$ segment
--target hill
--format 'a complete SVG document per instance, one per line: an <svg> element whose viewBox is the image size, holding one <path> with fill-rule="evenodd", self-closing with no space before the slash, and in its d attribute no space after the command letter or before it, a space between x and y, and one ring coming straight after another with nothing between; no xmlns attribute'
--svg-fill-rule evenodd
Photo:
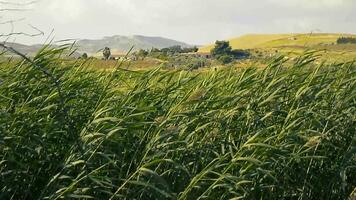
<svg viewBox="0 0 356 200"><path fill-rule="evenodd" d="M312 34L307 34L252 34L244 35L240 37L229 39L231 45L233 49L246 49L263 48L290 47L308 47L320 45L328 45L335 44L337 39L342 36L356 36L356 35L346 34L330 34L324 33ZM210 52L214 45L207 45L199 49L200 52Z"/></svg>
<svg viewBox="0 0 356 200"><path fill-rule="evenodd" d="M6 45L13 48L21 53L28 55L32 55L31 56L36 52L41 49L42 45L26 45L17 43L13 43L7 42ZM4 49L0 48L1 51Z"/></svg>
<svg viewBox="0 0 356 200"><path fill-rule="evenodd" d="M177 45L184 47L191 47L192 45L187 44L183 42L161 37L151 37L139 35L128 36L124 36L116 35L117 36L106 37L96 40L91 40L87 39L83 40L79 40L77 43L79 53L80 52L86 52L90 54L94 54L99 51L106 46L112 49L113 52L125 52L129 51L134 46L134 50L143 49L159 48L159 49Z"/></svg>
<svg viewBox="0 0 356 200"><path fill-rule="evenodd" d="M10 42L6 42L5 45L9 47L11 47L17 51L27 56L31 56L29 57L36 56L34 55L45 46L38 44L32 45L28 45L16 43ZM13 56L17 57L18 56L9 51L7 51L0 47L0 52L4 52L4 54L2 55L9 56ZM76 58L82 55L78 52L65 51L72 57ZM57 45L52 45L52 47L57 47Z"/></svg>
<svg viewBox="0 0 356 200"><path fill-rule="evenodd" d="M91 55L96 55L98 51L100 51L106 46L110 48L113 54L122 54L130 50L130 48L134 46L134 50L143 49L159 48L164 48L172 46L179 45L183 47L191 47L192 45L187 44L183 42L161 37L151 37L139 35L127 36L123 36L117 35L115 36L105 37L101 39L84 39L76 41L76 47L78 50L78 52L76 55L80 55L79 53L83 53L85 52ZM15 43L7 43L7 45L12 47L20 52L32 56L43 46L38 44L34 45L27 45Z"/></svg>

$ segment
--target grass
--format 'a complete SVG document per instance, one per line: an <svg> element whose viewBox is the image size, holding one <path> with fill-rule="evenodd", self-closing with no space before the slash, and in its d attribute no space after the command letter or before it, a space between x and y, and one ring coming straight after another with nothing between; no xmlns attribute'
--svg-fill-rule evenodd
<svg viewBox="0 0 356 200"><path fill-rule="evenodd" d="M231 47L234 49L242 49L275 48L287 46L291 47L295 46L308 47L312 47L323 44L332 44L332 43L336 44L337 39L342 36L356 36L349 34L332 34L322 33L324 34L316 33L312 34L254 34L244 35L240 37L236 38L229 39ZM209 52L215 46L214 45L208 45L200 48L199 51L202 52Z"/></svg>
<svg viewBox="0 0 356 200"><path fill-rule="evenodd" d="M154 69L158 66L162 65L163 61L157 59L151 58L145 58L144 60L140 59L135 61L125 60L122 64L126 70L127 69L138 71L146 70L150 69ZM97 59L93 58L95 59L89 59L86 64L86 67L89 68L99 70L110 70L115 69L116 66L118 61L112 60L104 61L106 60Z"/></svg>
<svg viewBox="0 0 356 200"><path fill-rule="evenodd" d="M355 35L345 34L317 34L254 34L246 35L236 38L230 39L230 44L233 49L247 49L255 51L264 52L265 55L275 55L277 50L279 52L276 54L281 54L290 58L295 58L296 56L300 56L304 52L308 50L317 50L326 51L319 59L320 62L326 61L331 62L345 62L356 59L356 52L355 54L356 45L350 44L336 44L337 39L342 36L350 36L355 37ZM200 52L210 52L214 45L207 45L199 49Z"/></svg>
<svg viewBox="0 0 356 200"><path fill-rule="evenodd" d="M239 69L225 68L198 73L191 73L183 71L163 71L158 68L146 71L130 71L121 63L115 63L115 70L105 71L92 70L89 61L62 62L60 51L47 48L41 50L33 60L12 61L2 60L0 66L0 199L304 199L348 199L356 186L356 159L355 155L356 131L356 65L352 62L337 64L313 64L317 56L312 53L304 54L287 67L283 58L276 58L262 69L257 66Z"/></svg>
<svg viewBox="0 0 356 200"><path fill-rule="evenodd" d="M283 38L287 38L293 36L293 34L250 34L248 35L244 35L240 37L236 38L232 38L228 40L230 44L233 49L247 49L258 48L263 44L270 41L279 39ZM208 46L204 46L199 49L200 52L210 52L210 50L215 46L213 45L206 45Z"/></svg>

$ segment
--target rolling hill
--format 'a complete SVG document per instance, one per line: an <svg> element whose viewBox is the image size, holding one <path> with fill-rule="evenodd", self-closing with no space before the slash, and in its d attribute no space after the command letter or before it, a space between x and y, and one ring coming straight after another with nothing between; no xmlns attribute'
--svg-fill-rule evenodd
<svg viewBox="0 0 356 200"><path fill-rule="evenodd" d="M143 49L159 48L164 48L176 45L179 45L183 47L191 47L192 45L187 44L183 42L161 37L151 37L139 35L127 36L123 36L117 35L115 36L105 37L101 39L84 39L76 41L76 48L78 49L78 53L87 53L90 55L96 55L100 51L106 46L110 48L113 54L122 54L128 51L134 46L134 50ZM16 49L20 52L29 55L34 55L43 45L27 45L15 43L7 43L7 45L12 47Z"/></svg>
<svg viewBox="0 0 356 200"><path fill-rule="evenodd" d="M356 35L346 34L332 34L322 33L312 34L307 34L252 34L244 35L240 37L229 39L231 45L233 49L246 49L263 48L290 47L308 47L320 45L326 45L335 44L337 39L342 36L351 36L356 37ZM210 52L214 45L207 45L199 49L200 52Z"/></svg>
<svg viewBox="0 0 356 200"><path fill-rule="evenodd" d="M90 54L94 54L99 51L106 46L112 49L112 52L118 52L116 53L124 52L122 53L129 51L134 46L134 50L143 49L159 48L159 49L177 45L184 47L188 47L193 46L183 42L161 37L151 37L139 35L128 36L124 36L116 35L117 36L106 37L96 40L91 40L87 39L83 40L79 40L77 43L78 51L81 52L85 52Z"/></svg>

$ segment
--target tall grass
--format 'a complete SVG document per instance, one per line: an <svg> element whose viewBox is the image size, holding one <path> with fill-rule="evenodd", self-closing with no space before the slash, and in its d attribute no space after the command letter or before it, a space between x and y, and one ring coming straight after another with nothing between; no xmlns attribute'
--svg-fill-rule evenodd
<svg viewBox="0 0 356 200"><path fill-rule="evenodd" d="M32 61L1 61L0 69L0 199L183 199L348 199L356 186L356 136L356 65L352 63L314 66L315 54L307 53L287 68L282 58L276 58L265 68L252 67L238 70L228 69L203 73L189 73L182 71L163 71L159 69L142 72L122 70L120 64L112 73L89 70L90 61L63 62L60 56L63 50L42 49ZM47 70L51 77L47 76L38 66Z"/></svg>

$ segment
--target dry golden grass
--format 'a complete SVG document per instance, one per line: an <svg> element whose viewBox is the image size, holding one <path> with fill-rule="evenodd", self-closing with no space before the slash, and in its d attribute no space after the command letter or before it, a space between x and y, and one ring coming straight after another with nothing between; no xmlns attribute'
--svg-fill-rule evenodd
<svg viewBox="0 0 356 200"><path fill-rule="evenodd" d="M131 60L123 61L126 68L132 70L147 70L152 69L157 67L162 63L160 60L151 58L145 58L144 60L130 61ZM91 61L89 67L96 69L103 70L109 69L113 69L122 61L110 60L102 60L96 59Z"/></svg>
<svg viewBox="0 0 356 200"><path fill-rule="evenodd" d="M330 44L335 43L338 38L342 36L356 36L356 35L346 34L248 34L250 35L245 35L237 38L233 38L228 40L233 49L246 49L265 48L269 48L285 46L298 46L307 47L324 44ZM208 45L200 48L198 52L210 52L214 45Z"/></svg>

